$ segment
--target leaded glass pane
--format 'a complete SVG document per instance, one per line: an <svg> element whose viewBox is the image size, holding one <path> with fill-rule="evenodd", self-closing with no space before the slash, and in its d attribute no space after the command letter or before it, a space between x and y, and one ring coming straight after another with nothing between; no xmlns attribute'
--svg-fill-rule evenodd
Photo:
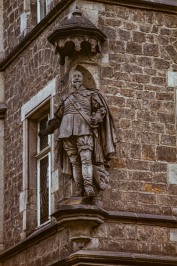
<svg viewBox="0 0 177 266"><path fill-rule="evenodd" d="M44 148L48 146L48 135L46 136L40 136L40 151L44 149ZM43 118L39 123L39 131L44 130L46 129L47 125L48 118L47 116Z"/></svg>
<svg viewBox="0 0 177 266"><path fill-rule="evenodd" d="M44 222L48 221L49 211L49 159L47 155L46 157L40 160L40 224L44 223Z"/></svg>

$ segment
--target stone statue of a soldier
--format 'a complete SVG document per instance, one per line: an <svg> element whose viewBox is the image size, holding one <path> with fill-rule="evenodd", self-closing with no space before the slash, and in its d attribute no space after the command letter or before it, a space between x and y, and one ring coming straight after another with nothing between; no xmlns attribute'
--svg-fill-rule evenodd
<svg viewBox="0 0 177 266"><path fill-rule="evenodd" d="M53 119L49 120L46 130L40 132L39 135L43 135L52 134L55 129L59 128L59 133L58 137L59 141L59 162L61 165L63 173L72 174L77 188L77 196L82 196L85 190L85 195L91 198L95 196L95 193L93 187L93 177L99 187L105 189L104 185L108 179L108 174L104 167L110 159L111 155L115 153L115 149L116 137L113 122L107 105L102 95L97 90L85 88L83 85L83 74L77 70L73 72L72 81L73 92L65 95L60 102L57 110Z"/></svg>

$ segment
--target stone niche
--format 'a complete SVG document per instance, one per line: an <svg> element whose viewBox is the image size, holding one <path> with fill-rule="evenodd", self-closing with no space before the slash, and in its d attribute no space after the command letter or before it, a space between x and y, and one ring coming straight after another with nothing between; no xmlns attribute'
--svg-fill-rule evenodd
<svg viewBox="0 0 177 266"><path fill-rule="evenodd" d="M94 88L99 89L99 75L98 71L99 67L97 57L101 52L102 43L107 39L103 32L96 27L93 23L83 16L78 7L73 12L71 18L67 18L62 21L59 27L56 28L48 37L49 42L55 47L55 53L60 56L61 74L61 78L66 86L64 85L63 89L64 93L68 92L68 85L72 72L75 70L82 72L84 76L84 87L89 88ZM74 188L73 182L70 180L67 181L67 177L63 176L63 180L65 184L63 188L63 197L58 204L57 211L52 215L60 226L69 229L69 238L71 242L73 242L76 249L82 249L92 238L92 230L96 227L102 224L107 216L107 212L97 206L98 204L98 200L87 200L89 198L73 196L71 192Z"/></svg>

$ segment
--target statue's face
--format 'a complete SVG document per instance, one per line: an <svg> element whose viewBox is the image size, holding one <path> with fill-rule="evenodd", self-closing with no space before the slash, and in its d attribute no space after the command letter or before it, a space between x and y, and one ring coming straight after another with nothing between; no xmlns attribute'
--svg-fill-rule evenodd
<svg viewBox="0 0 177 266"><path fill-rule="evenodd" d="M74 71L72 77L72 85L76 88L78 89L83 83L83 77L82 73L78 71Z"/></svg>

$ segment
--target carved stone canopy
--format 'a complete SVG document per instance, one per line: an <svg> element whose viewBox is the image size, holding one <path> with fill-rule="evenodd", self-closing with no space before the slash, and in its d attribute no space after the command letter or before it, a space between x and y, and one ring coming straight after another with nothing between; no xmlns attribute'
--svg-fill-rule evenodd
<svg viewBox="0 0 177 266"><path fill-rule="evenodd" d="M83 16L80 10L77 8L72 14L72 18L63 20L58 28L51 34L48 37L49 42L55 46L55 52L60 55L60 64L63 65L65 64L65 56L73 57L76 53L95 54L99 53L101 50L101 43L105 41L106 37L102 31L98 29L95 25Z"/></svg>

